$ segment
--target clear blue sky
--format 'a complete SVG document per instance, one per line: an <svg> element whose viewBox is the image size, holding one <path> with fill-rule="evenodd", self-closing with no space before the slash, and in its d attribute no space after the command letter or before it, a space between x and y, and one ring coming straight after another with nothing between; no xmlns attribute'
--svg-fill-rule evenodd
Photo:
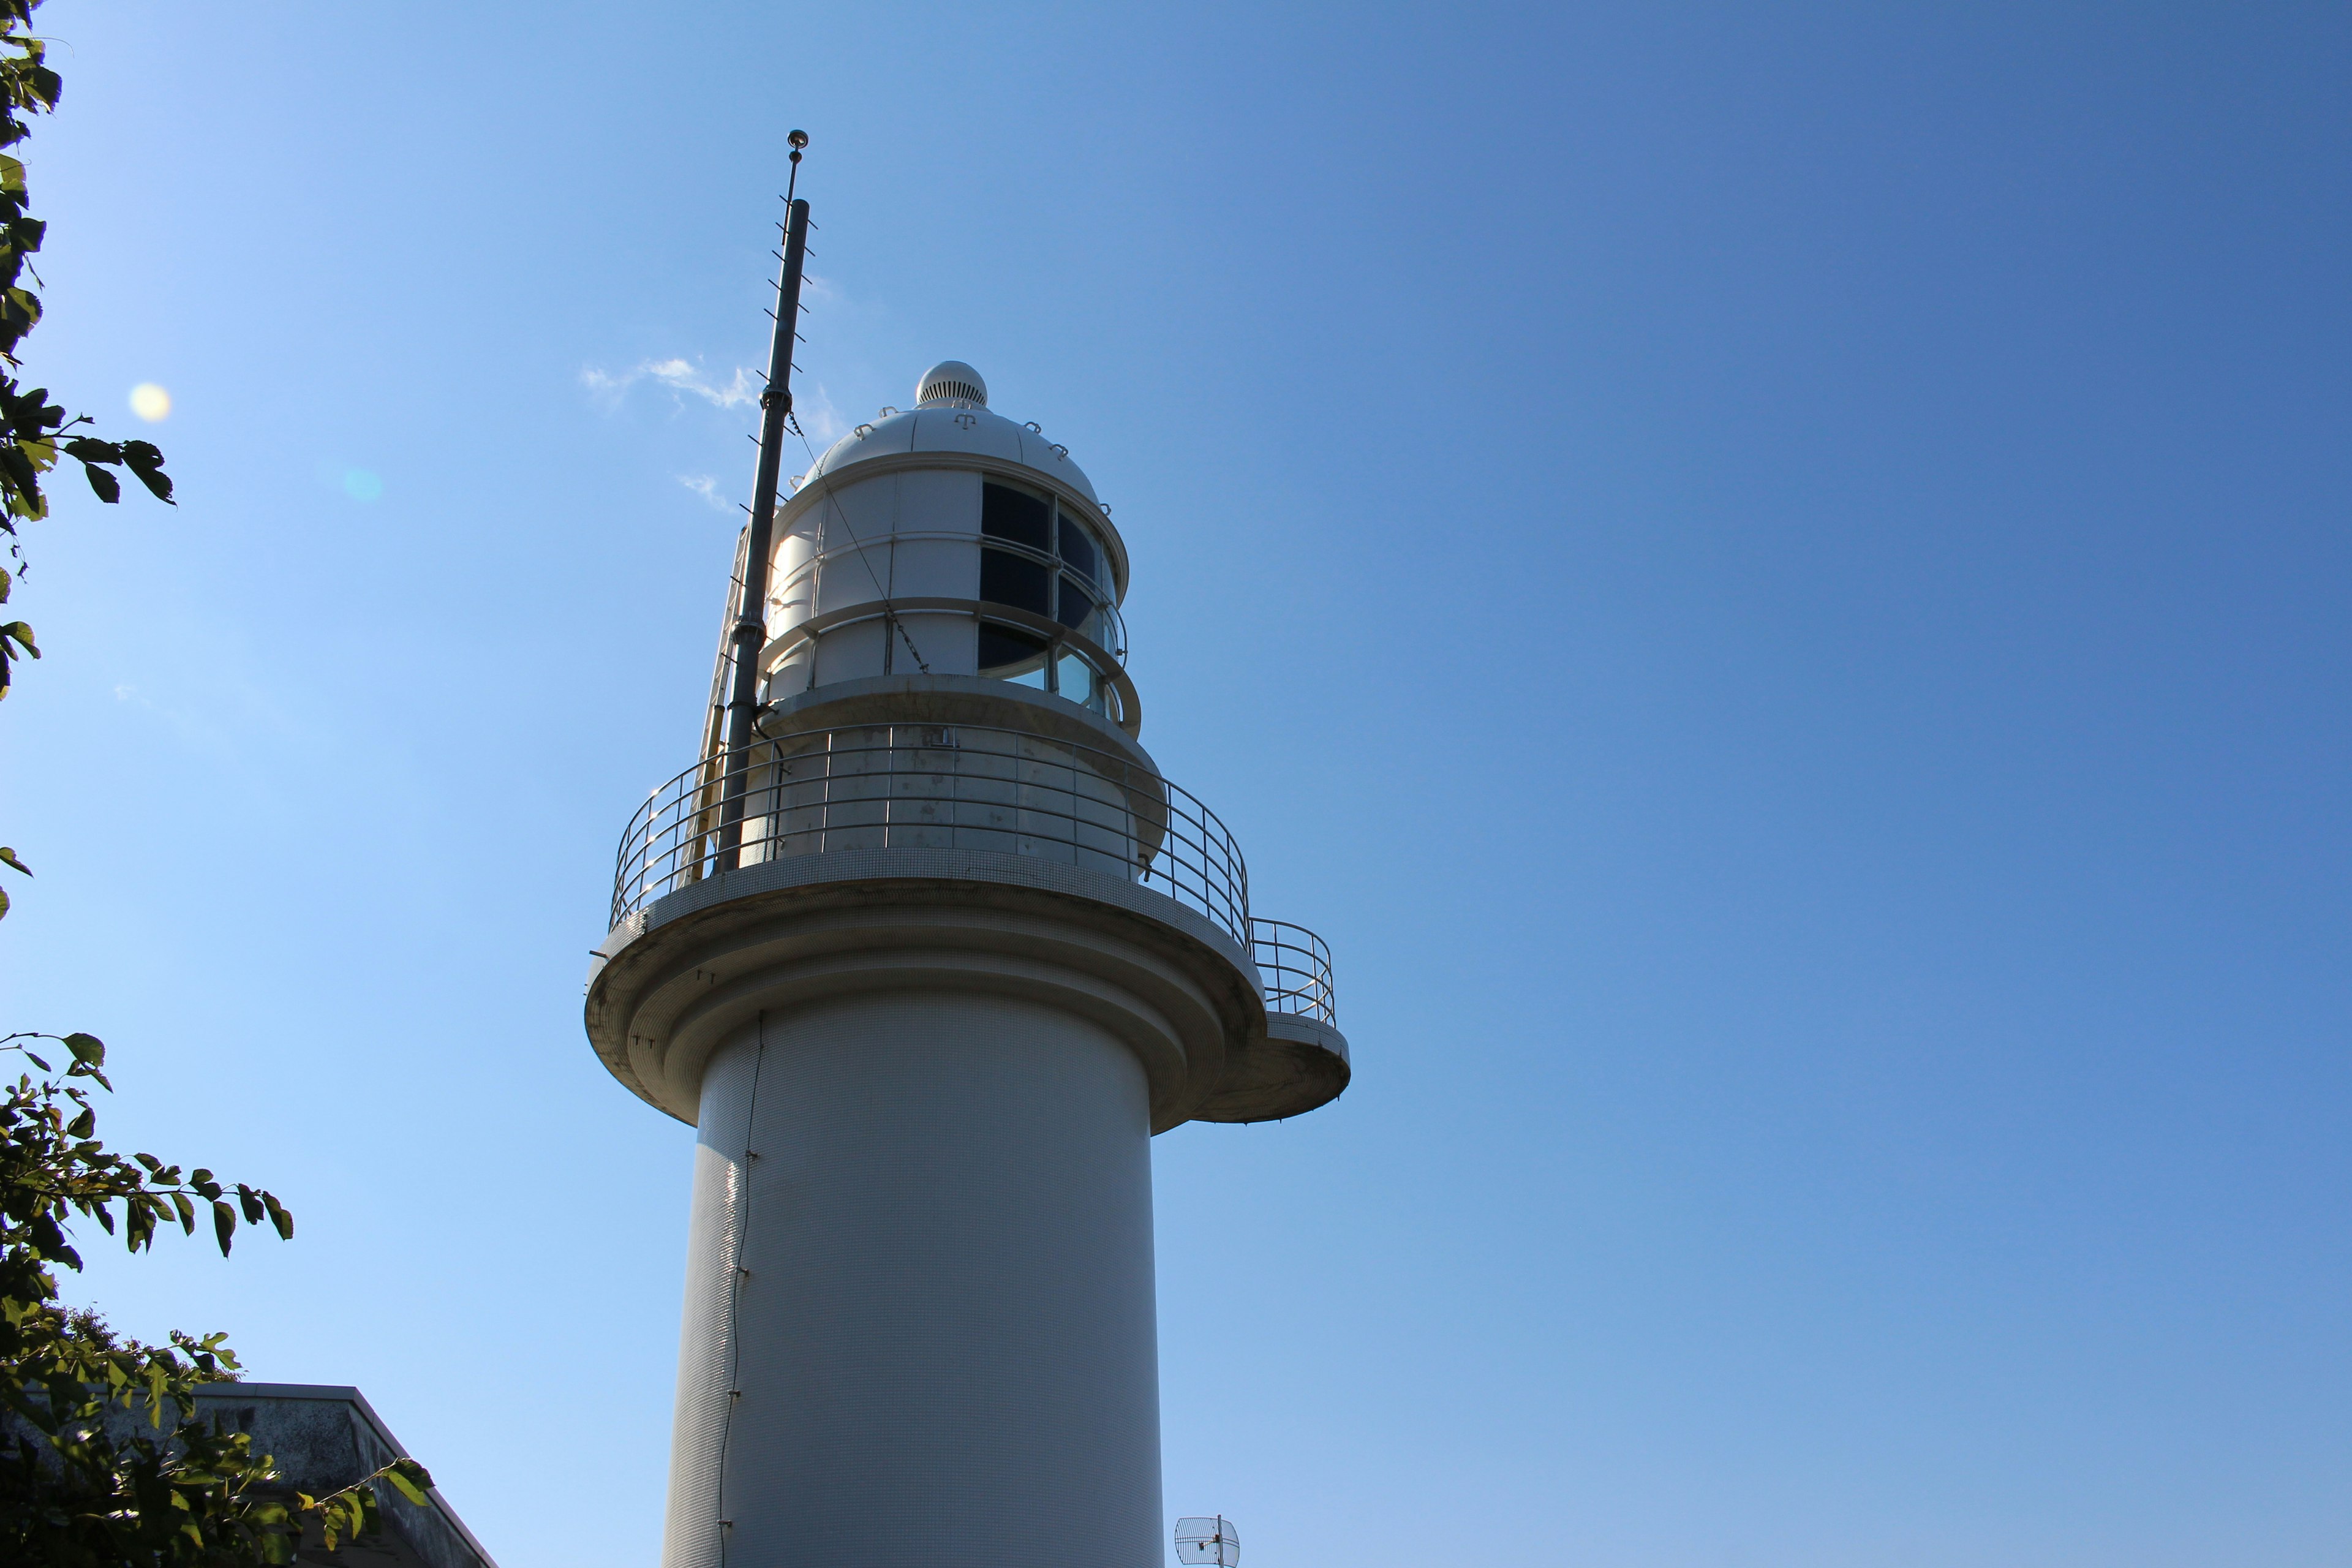
<svg viewBox="0 0 2352 1568"><path fill-rule="evenodd" d="M33 373L121 428L134 384L163 384L177 510L64 494L17 602L49 653L2 713L5 834L39 871L0 932L9 1022L100 1032L120 1062L115 1133L273 1186L300 1215L298 1241L99 1262L86 1286L130 1330L229 1329L259 1378L361 1384L508 1568L651 1563L667 1461L690 1137L605 1077L578 1022L617 834L647 787L690 761L751 445L734 377L761 360L785 130L806 126L818 237L802 407L819 429L864 417L952 355L1087 466L1135 552L1129 625L1150 747L1241 835L1261 907L1328 936L1360 1076L1340 1105L1282 1127L1181 1129L1156 1142L1168 1509L1235 1517L1255 1568L2323 1565L2352 1553L2347 846L2352 15L2340 6L888 7L54 4L65 110L30 145L50 305Z"/></svg>

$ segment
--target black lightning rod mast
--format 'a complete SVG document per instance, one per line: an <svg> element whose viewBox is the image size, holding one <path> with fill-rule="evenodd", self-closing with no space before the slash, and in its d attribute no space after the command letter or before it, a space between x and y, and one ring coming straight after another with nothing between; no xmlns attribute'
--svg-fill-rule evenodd
<svg viewBox="0 0 2352 1568"><path fill-rule="evenodd" d="M731 678L727 709L718 870L733 869L739 863L745 794L750 777L750 749L756 736L758 658L765 640L765 606L782 442L793 403L790 384L808 225L808 203L795 198L797 169L809 139L803 131L789 132L791 173L787 195L788 216L767 384L761 395L761 427L740 597L731 637Z"/></svg>

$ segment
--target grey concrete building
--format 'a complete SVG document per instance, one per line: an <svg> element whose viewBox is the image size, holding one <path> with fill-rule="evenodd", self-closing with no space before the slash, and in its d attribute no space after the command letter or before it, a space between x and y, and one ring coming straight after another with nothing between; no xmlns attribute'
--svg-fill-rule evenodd
<svg viewBox="0 0 2352 1568"><path fill-rule="evenodd" d="M357 1388L347 1386L233 1382L198 1385L197 1414L223 1429L250 1434L255 1451L274 1458L282 1488L320 1498L341 1489L408 1454ZM494 1562L436 1490L427 1491L427 1506L412 1505L389 1485L375 1487L382 1529L359 1542L344 1543L331 1555L319 1549L315 1531L299 1561L362 1568L496 1568Z"/></svg>

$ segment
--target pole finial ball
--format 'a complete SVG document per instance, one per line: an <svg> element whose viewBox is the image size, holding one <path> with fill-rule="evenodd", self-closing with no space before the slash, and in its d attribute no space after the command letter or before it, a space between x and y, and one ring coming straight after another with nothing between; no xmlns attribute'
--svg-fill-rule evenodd
<svg viewBox="0 0 2352 1568"><path fill-rule="evenodd" d="M787 140L790 147L796 151L803 149L809 144L808 134L803 130L795 129L789 132Z"/></svg>

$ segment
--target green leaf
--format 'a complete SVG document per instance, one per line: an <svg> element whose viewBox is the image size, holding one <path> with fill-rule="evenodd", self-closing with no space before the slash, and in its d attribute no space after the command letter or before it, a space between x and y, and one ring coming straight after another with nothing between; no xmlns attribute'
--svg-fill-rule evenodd
<svg viewBox="0 0 2352 1568"><path fill-rule="evenodd" d="M33 875L29 868L17 855L12 847L0 847L0 865L5 865L28 877Z"/></svg>
<svg viewBox="0 0 2352 1568"><path fill-rule="evenodd" d="M163 472L163 454L151 443L142 440L131 440L121 444L122 461L157 499L173 505L173 481Z"/></svg>
<svg viewBox="0 0 2352 1568"><path fill-rule="evenodd" d="M216 1198L211 1204L217 1243L224 1257L229 1256L234 1232L237 1222L236 1213L226 1202Z"/></svg>
<svg viewBox="0 0 2352 1568"><path fill-rule="evenodd" d="M112 504L119 502L121 496L120 480L108 469L85 462L85 473L91 489L102 502Z"/></svg>
<svg viewBox="0 0 2352 1568"><path fill-rule="evenodd" d="M402 1496L414 1504L425 1507L427 1503L426 1493L434 1484L429 1473L422 1464L411 1458L403 1458L387 1468L386 1476Z"/></svg>
<svg viewBox="0 0 2352 1568"><path fill-rule="evenodd" d="M185 1194L174 1192L169 1194L172 1204L177 1214L184 1234L193 1236L194 1222L194 1210L192 1201Z"/></svg>
<svg viewBox="0 0 2352 1568"><path fill-rule="evenodd" d="M102 1064L106 1048L98 1037L86 1033L77 1032L65 1037L64 1043L79 1061L93 1066Z"/></svg>
<svg viewBox="0 0 2352 1568"><path fill-rule="evenodd" d="M22 620L0 625L0 639L12 639L20 644L31 657L37 659L42 657L35 642L33 629Z"/></svg>

